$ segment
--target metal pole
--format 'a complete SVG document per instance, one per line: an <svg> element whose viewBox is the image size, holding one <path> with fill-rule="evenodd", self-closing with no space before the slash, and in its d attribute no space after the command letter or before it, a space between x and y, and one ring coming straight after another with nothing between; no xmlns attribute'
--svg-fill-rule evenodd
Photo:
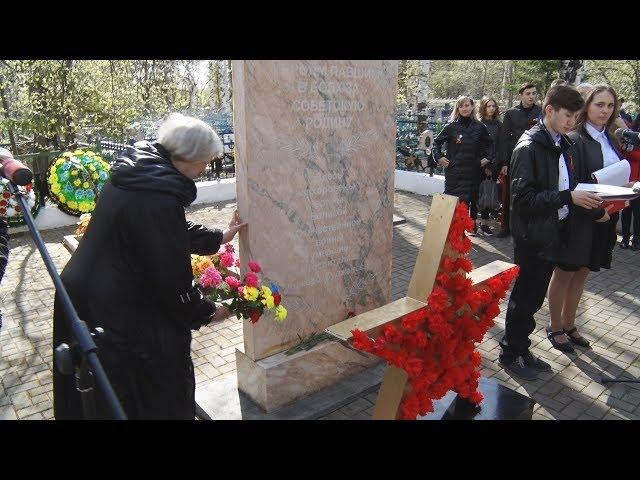
<svg viewBox="0 0 640 480"><path fill-rule="evenodd" d="M73 336L77 341L81 353L86 359L94 373L97 383L113 413L115 419L126 420L126 414L122 408L103 368L96 354L97 348L86 325L79 318L77 313L57 271L41 236L33 220L30 210L26 204L22 193L13 182L9 182L9 190L17 199L22 209L25 220L50 275L63 306L70 320L70 325Z"/></svg>

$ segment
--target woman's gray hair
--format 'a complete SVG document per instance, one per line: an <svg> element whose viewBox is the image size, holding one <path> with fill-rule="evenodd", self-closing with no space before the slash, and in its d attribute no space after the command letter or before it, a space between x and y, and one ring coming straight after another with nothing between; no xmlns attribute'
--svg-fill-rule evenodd
<svg viewBox="0 0 640 480"><path fill-rule="evenodd" d="M210 161L223 155L223 144L215 131L203 121L177 113L172 113L160 127L158 133L158 142L164 146L171 154L176 159L188 162L195 162Z"/></svg>

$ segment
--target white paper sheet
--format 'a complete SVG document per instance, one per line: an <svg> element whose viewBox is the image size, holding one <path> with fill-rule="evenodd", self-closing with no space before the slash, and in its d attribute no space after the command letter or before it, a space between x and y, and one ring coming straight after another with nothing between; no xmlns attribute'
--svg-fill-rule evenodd
<svg viewBox="0 0 640 480"><path fill-rule="evenodd" d="M630 188L612 185L579 183L574 190L578 191L586 191L595 193L603 199L610 200L630 200L640 196L640 192Z"/></svg>
<svg viewBox="0 0 640 480"><path fill-rule="evenodd" d="M630 172L630 166L629 162L625 160L616 162L609 166L594 172L592 175L594 177L595 183L616 186L621 186L626 184L629 182Z"/></svg>

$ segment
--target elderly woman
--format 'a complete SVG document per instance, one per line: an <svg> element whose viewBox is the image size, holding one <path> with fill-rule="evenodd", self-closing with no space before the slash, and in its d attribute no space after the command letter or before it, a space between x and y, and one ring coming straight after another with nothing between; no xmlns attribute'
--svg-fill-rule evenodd
<svg viewBox="0 0 640 480"><path fill-rule="evenodd" d="M105 333L97 342L99 355L111 383L129 419L195 419L195 383L193 365L190 354L191 330L227 317L230 311L223 305L216 306L203 298L200 292L192 287L191 253L210 254L217 252L221 244L229 242L245 224L235 215L226 231L212 230L186 221L184 209L195 200L197 192L193 179L200 175L211 161L222 153L222 144L216 133L202 121L174 113L160 128L157 143L139 142L118 159L110 179L102 191L86 233L60 276L79 315L91 328L102 327ZM72 378L61 375L57 370L54 357L54 414L57 419L82 418L82 405ZM57 298L54 313L54 348L62 342L72 342L65 317ZM96 390L97 416L104 419L110 416L100 393Z"/></svg>

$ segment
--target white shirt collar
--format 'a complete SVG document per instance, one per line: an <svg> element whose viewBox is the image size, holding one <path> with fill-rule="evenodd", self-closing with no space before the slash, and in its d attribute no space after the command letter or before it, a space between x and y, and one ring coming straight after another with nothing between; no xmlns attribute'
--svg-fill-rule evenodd
<svg viewBox="0 0 640 480"><path fill-rule="evenodd" d="M585 123L587 131L594 140L602 139L606 139L606 137L605 133L606 129L604 129L600 131L593 126L588 122Z"/></svg>

